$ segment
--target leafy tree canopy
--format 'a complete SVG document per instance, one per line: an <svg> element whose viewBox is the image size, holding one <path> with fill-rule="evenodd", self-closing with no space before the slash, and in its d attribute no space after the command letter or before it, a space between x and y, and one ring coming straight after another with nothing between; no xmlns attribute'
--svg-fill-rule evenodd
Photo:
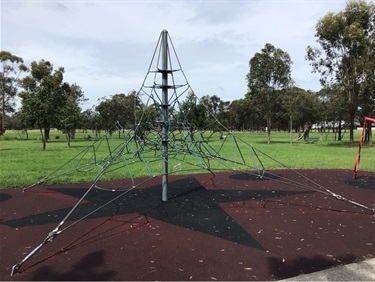
<svg viewBox="0 0 375 282"><path fill-rule="evenodd" d="M310 62L314 72L319 72L321 75L321 84L326 87L336 83L342 87L345 98L350 119L350 142L353 143L353 137L354 121L358 108L362 106L368 102L365 96L368 95L370 99L375 94L367 95L369 91L374 91L375 55L375 4L360 0L353 0L348 2L344 10L337 13L329 13L319 20L316 26L316 38L320 48L307 46L307 58Z"/></svg>
<svg viewBox="0 0 375 282"><path fill-rule="evenodd" d="M246 96L255 104L260 113L267 122L268 143L270 143L270 136L272 123L275 118L275 114L279 105L277 97L281 90L286 89L292 83L291 74L291 68L292 62L288 53L280 49L275 47L271 44L267 43L263 49L252 57L249 63L250 70L247 76L248 86L249 91Z"/></svg>
<svg viewBox="0 0 375 282"><path fill-rule="evenodd" d="M0 124L0 136L4 133L6 128L5 121L6 114L15 112L15 100L17 93L17 82L18 84L20 74L27 71L27 67L23 63L23 59L7 51L0 51L1 70L0 75L0 109L1 113Z"/></svg>
<svg viewBox="0 0 375 282"><path fill-rule="evenodd" d="M49 131L52 126L56 126L60 123L59 119L61 118L61 109L65 104L65 100L63 88L63 78L64 68L61 67L56 70L53 70L53 65L48 61L42 60L38 62L34 61L31 64L31 69L30 74L22 79L20 83L24 90L19 95L21 98L21 111L20 116L22 121L26 126L39 128L40 130L43 142L43 150L46 150L46 143L49 138Z"/></svg>

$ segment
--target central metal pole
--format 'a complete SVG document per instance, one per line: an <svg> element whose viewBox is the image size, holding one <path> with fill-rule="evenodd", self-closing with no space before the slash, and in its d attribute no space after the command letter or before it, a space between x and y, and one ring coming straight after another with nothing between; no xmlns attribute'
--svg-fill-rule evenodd
<svg viewBox="0 0 375 282"><path fill-rule="evenodd" d="M165 202L168 200L167 187L168 189L168 128L169 124L168 111L168 59L168 31L163 29L162 34L162 67L161 71L162 75L162 103L161 107L162 113L162 201Z"/></svg>

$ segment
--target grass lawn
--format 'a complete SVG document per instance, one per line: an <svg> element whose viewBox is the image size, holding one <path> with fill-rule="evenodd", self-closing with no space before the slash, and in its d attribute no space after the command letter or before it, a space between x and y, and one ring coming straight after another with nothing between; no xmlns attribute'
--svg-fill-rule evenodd
<svg viewBox="0 0 375 282"><path fill-rule="evenodd" d="M51 131L50 138L46 151L42 151L39 131L35 130L29 132L29 140L25 140L26 137L21 132L8 130L0 139L0 188L26 186L34 183L47 175L89 146L92 142L85 139L89 134L93 137L94 133L77 133L76 138L68 148L64 134L55 130ZM346 132L342 141L335 141L333 132L323 136L319 133L313 132L309 135L320 139L314 143L308 144L303 141L295 141L297 134L293 134L293 142L290 144L290 134L285 132L271 132L271 144L266 144L267 137L265 132L235 132L237 136L249 143L256 149L268 155L289 167L294 168L321 169L339 168L344 169L353 169L356 155L358 151L358 141L360 133L358 129L355 133L355 145L350 149L349 142L349 132ZM375 171L375 145L364 144L361 155L360 171ZM65 176L54 180L53 183L92 181L101 169L97 168L85 173L77 173ZM119 169L107 175L102 179L113 179L127 177L123 169ZM138 176L147 174L143 163L132 165L132 171ZM282 168L265 160L265 169ZM121 139L114 133L112 141L114 145L121 144ZM104 158L107 153L102 153L97 159ZM228 152L232 148L226 148ZM217 144L221 144L220 139Z"/></svg>

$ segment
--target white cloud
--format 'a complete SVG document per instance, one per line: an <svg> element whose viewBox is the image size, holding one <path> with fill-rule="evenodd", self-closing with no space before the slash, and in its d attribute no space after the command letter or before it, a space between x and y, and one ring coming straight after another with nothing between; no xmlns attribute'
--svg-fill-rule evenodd
<svg viewBox="0 0 375 282"><path fill-rule="evenodd" d="M311 68L304 58L307 45L313 45L316 21L330 11L337 12L345 7L346 1L329 0L325 1L312 0L290 1L285 0L263 1L250 0L236 1L187 0L175 1L135 1L123 0L101 1L9 0L3 0L1 4L2 48L24 58L26 62L43 59L51 61L55 67L62 66L66 69L65 77L67 81L76 83L82 87L92 104L100 97L133 90L138 90L142 83L160 33L164 29L168 30L186 75L192 87L198 95L220 95L225 101L242 98L247 89L246 77L249 59L268 42L288 52L294 62L292 75L299 87L319 91L319 78L311 73Z"/></svg>

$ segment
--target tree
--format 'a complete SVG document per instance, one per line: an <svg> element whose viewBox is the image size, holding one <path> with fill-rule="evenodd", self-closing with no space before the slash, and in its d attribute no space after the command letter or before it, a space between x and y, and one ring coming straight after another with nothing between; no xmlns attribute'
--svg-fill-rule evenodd
<svg viewBox="0 0 375 282"><path fill-rule="evenodd" d="M272 123L275 117L276 109L278 106L277 97L281 90L285 89L292 83L291 74L291 66L292 62L288 53L281 50L268 43L267 43L260 53L256 53L251 59L249 63L250 71L247 76L248 86L249 91L246 95L246 97L250 98L253 103L255 103L260 112L267 123L267 137L268 145L270 142L270 138Z"/></svg>
<svg viewBox="0 0 375 282"><path fill-rule="evenodd" d="M27 71L27 67L23 63L23 59L14 55L7 51L0 51L0 59L2 66L0 74L0 80L1 78L0 87L0 107L1 111L0 124L0 136L4 133L6 129L5 119L7 113L11 113L15 111L14 107L15 107L14 101L17 94L17 84L19 80L19 77L22 73Z"/></svg>
<svg viewBox="0 0 375 282"><path fill-rule="evenodd" d="M299 114L300 110L298 106L298 102L297 100L299 95L304 92L304 90L300 88L296 87L291 87L285 91L283 96L281 100L284 118L284 119L289 120L290 144L292 144L292 138L293 126L297 127L296 126L297 122L296 122L298 114Z"/></svg>
<svg viewBox="0 0 375 282"><path fill-rule="evenodd" d="M184 122L186 126L188 126L191 132L198 128L202 128L208 125L208 114L205 107L204 102L199 102L197 96L192 92L187 94L185 100L181 104L178 115L180 120Z"/></svg>
<svg viewBox="0 0 375 282"><path fill-rule="evenodd" d="M66 134L67 138L67 144L70 148L71 139L74 139L76 129L81 125L81 113L80 102L85 101L84 94L80 86L75 84L69 85L71 84L65 82L62 86L63 103L59 110L59 117L57 121L56 127L61 130Z"/></svg>
<svg viewBox="0 0 375 282"><path fill-rule="evenodd" d="M345 95L343 95L343 89L338 84L334 84L330 87L321 89L317 94L322 104L321 117L325 125L328 122L332 122L332 125L328 125L331 127L332 126L335 133L335 139L338 132L338 140L340 141L342 138L342 131L341 133L342 125L343 120L347 122L349 121L348 112L346 109ZM336 124L338 124L337 132L336 131Z"/></svg>
<svg viewBox="0 0 375 282"><path fill-rule="evenodd" d="M297 110L294 114L294 120L297 128L303 128L304 130L302 137L306 139L308 136L313 124L320 120L320 116L322 111L321 103L318 97L314 92L308 91L303 90L299 91L295 97L295 106Z"/></svg>
<svg viewBox="0 0 375 282"><path fill-rule="evenodd" d="M95 128L94 122L93 120L94 112L92 109L88 109L80 113L81 127L81 128L83 131L83 133L87 133L88 128L89 129L94 130Z"/></svg>
<svg viewBox="0 0 375 282"><path fill-rule="evenodd" d="M375 59L369 65L366 71L367 73L367 78L362 88L362 95L360 95L360 102L359 100L360 107L358 108L358 112L357 117L362 126L364 126L363 121L365 117L375 117ZM372 126L368 126L369 130L365 132L365 136L364 141L368 141L372 145Z"/></svg>
<svg viewBox="0 0 375 282"><path fill-rule="evenodd" d="M94 111L92 117L92 123L95 130L95 137L99 137L101 133L101 129L104 128L103 125L103 121L101 115L96 111Z"/></svg>
<svg viewBox="0 0 375 282"><path fill-rule="evenodd" d="M7 116L7 128L14 130L22 130L23 128L21 121L17 113L17 111L15 114L11 116Z"/></svg>
<svg viewBox="0 0 375 282"><path fill-rule="evenodd" d="M360 0L353 0L348 2L344 10L337 13L329 13L319 20L316 26L316 35L317 41L320 45L320 48L307 47L307 58L311 63L314 72L319 72L321 75L321 84L326 87L334 83L336 83L343 87L350 121L350 144L353 145L354 133L354 120L360 103L366 104L364 97L364 86L368 84L368 80L373 80L375 64L375 4Z"/></svg>
<svg viewBox="0 0 375 282"><path fill-rule="evenodd" d="M243 98L244 99L233 100L229 107L228 112L228 119L229 125L232 129L239 130L243 130L248 129L254 126L254 122L256 119L255 117L256 115L252 107L251 103L249 99Z"/></svg>
<svg viewBox="0 0 375 282"><path fill-rule="evenodd" d="M102 125L106 131L111 135L114 130L115 126L117 122L125 128L129 128L133 127L134 123L134 119L136 110L141 104L138 97L137 98L136 92L133 91L126 95L122 93L113 95L110 99L106 99L99 104L95 109L99 114L102 121Z"/></svg>
<svg viewBox="0 0 375 282"><path fill-rule="evenodd" d="M209 112L211 112L212 116L207 113L207 119L209 122L213 122L215 117L218 121L224 125L227 125L227 121L228 117L227 114L230 103L229 101L225 101L221 100L221 98L216 95L211 96L207 95L206 95L201 98L199 103L205 106ZM217 130L214 127L213 130Z"/></svg>
<svg viewBox="0 0 375 282"><path fill-rule="evenodd" d="M21 98L21 111L20 116L22 120L27 126L36 127L40 130L43 144L43 150L45 150L47 141L49 138L50 129L52 125L57 125L60 114L61 107L64 105L64 97L62 87L64 69L61 67L54 71L53 66L49 61L42 60L38 62L34 61L31 64L31 69L30 74L22 79L20 83L24 90L19 95Z"/></svg>
<svg viewBox="0 0 375 282"><path fill-rule="evenodd" d="M146 107L144 107L142 111L138 111L136 112L137 120L139 120L141 119L141 115L143 115L142 121L143 120L147 121L152 124L153 124L157 122L160 118L159 114L160 112L160 104L151 104ZM170 111L173 109L169 109Z"/></svg>

